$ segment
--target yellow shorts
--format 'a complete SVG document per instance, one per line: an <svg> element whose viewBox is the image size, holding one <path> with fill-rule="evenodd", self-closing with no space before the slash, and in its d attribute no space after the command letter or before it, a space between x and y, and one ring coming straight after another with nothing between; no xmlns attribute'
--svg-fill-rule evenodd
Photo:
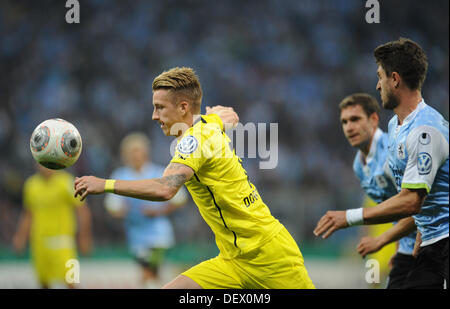
<svg viewBox="0 0 450 309"><path fill-rule="evenodd" d="M76 249L74 248L49 248L40 241L32 243L32 251L31 249L33 263L37 277L40 283L46 284L50 284L53 282L65 282L65 278L66 274L69 269L66 266L67 261L77 258Z"/></svg>
<svg viewBox="0 0 450 309"><path fill-rule="evenodd" d="M181 274L188 277L205 289L314 289L315 287L309 277L305 267L303 257L296 243L287 230L284 227L277 235L257 249L233 259L224 259L221 255L201 263Z"/></svg>

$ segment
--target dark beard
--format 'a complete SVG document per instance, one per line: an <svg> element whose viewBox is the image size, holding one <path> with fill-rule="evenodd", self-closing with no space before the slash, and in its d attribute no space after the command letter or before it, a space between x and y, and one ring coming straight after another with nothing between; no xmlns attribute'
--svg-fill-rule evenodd
<svg viewBox="0 0 450 309"><path fill-rule="evenodd" d="M388 93L388 98L387 102L383 102L383 108L385 109L392 110L399 106L399 102L397 98L398 97L396 97L390 93L389 95Z"/></svg>

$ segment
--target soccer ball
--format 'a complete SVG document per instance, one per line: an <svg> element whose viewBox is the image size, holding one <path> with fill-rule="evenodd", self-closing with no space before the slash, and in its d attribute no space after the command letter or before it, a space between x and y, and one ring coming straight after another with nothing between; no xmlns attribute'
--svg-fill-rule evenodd
<svg viewBox="0 0 450 309"><path fill-rule="evenodd" d="M30 148L33 158L40 164L50 169L63 169L72 166L78 159L82 149L82 139L76 127L70 123L62 119L55 119L57 118L47 120L38 125L31 135L30 144Z"/></svg>

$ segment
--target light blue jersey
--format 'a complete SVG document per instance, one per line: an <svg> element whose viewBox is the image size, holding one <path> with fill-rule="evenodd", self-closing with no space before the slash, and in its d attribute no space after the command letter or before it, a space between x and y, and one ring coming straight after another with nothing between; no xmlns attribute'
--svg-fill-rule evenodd
<svg viewBox="0 0 450 309"><path fill-rule="evenodd" d="M357 152L353 165L353 169L360 182L362 188L369 197L377 203L380 203L397 194L397 189L395 184L395 180L387 164L388 150L388 134L378 128L373 137L369 153L364 161L362 151ZM404 237L399 240L398 252L404 254L412 255L416 236L416 232Z"/></svg>
<svg viewBox="0 0 450 309"><path fill-rule="evenodd" d="M109 204L113 198L114 204L121 203L125 203L127 207L127 214L125 220L126 231L128 242L130 249L133 253L138 253L142 250L149 248L168 248L174 244L174 234L172 224L166 216L162 216L150 217L143 214L143 210L147 208L154 209L158 209L165 206L165 202L155 202L138 199L112 194L108 196ZM122 167L115 170L111 176L112 179L131 180L138 180L162 177L164 171L164 167L154 164L145 164L139 172L129 167Z"/></svg>
<svg viewBox="0 0 450 309"><path fill-rule="evenodd" d="M448 123L439 112L429 106L422 100L414 111L405 118L402 125L398 125L398 119L395 115L389 123L389 154L388 158L389 166L393 173L398 191L403 188L416 189L426 189L428 194L424 202L420 213L414 216L415 221L422 238L422 246L429 245L447 237L449 233L449 132Z"/></svg>

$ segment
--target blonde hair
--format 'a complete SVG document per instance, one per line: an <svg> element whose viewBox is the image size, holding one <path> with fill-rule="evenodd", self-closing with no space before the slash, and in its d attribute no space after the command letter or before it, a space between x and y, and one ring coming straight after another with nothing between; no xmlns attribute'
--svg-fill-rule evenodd
<svg viewBox="0 0 450 309"><path fill-rule="evenodd" d="M130 150L137 146L140 147L149 153L151 148L151 143L149 139L148 139L146 135L140 132L134 132L129 134L123 138L120 144L120 151L122 160L126 162L127 164L128 158L128 154Z"/></svg>
<svg viewBox="0 0 450 309"><path fill-rule="evenodd" d="M192 68L184 67L176 67L166 71L165 71L155 78L152 85L152 90L154 91L162 89L168 90L174 94L177 103L184 100L191 104L192 112L196 114L200 114L202 95L202 89L198 77Z"/></svg>

